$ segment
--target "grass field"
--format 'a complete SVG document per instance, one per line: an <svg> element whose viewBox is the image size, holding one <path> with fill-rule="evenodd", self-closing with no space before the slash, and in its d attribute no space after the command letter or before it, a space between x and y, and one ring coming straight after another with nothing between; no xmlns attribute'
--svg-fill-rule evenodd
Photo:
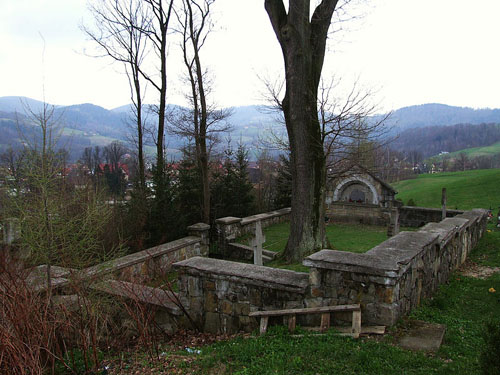
<svg viewBox="0 0 500 375"><path fill-rule="evenodd" d="M481 156L491 156L500 153L500 141L494 144L489 146L478 147L465 149L454 152L451 152L447 154L434 156L428 159L431 163L437 161L439 161L446 157L455 158L461 153L465 153L469 158L475 158Z"/></svg>
<svg viewBox="0 0 500 375"><path fill-rule="evenodd" d="M497 209L500 204L500 169L490 169L486 170L473 170L469 171L419 175L416 179L402 181L392 185L399 192L396 198L401 198L405 204L412 198L417 206L441 208L441 191L443 187L447 187L447 206L451 209L461 209L465 210L475 208L490 208Z"/></svg>
<svg viewBox="0 0 500 375"><path fill-rule="evenodd" d="M365 252L369 250L387 239L387 228L380 226L374 226L355 224L335 224L333 225L327 225L326 229L327 237L333 249L361 253ZM290 228L287 222L268 227L263 230L267 241L263 244L263 248L280 253L284 250L288 239ZM294 264L289 264L281 259L277 259L265 265L277 268L284 268L302 272L309 272L309 268L304 266L300 263ZM247 243L247 238L238 240L242 243Z"/></svg>

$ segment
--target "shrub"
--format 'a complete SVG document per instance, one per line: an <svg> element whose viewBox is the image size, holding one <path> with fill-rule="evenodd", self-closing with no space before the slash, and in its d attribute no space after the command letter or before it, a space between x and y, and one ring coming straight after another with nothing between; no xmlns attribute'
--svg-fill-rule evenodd
<svg viewBox="0 0 500 375"><path fill-rule="evenodd" d="M414 198L410 198L407 203L407 206L416 206L416 204L414 200L412 199Z"/></svg>

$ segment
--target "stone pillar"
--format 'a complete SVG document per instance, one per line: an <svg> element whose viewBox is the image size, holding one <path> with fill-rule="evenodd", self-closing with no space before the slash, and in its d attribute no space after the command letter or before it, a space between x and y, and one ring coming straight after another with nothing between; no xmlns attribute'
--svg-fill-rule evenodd
<svg viewBox="0 0 500 375"><path fill-rule="evenodd" d="M195 236L201 238L200 251L200 255L205 257L209 255L209 251L210 239L209 235L210 225L203 223L197 223L192 225L187 228L189 236Z"/></svg>
<svg viewBox="0 0 500 375"><path fill-rule="evenodd" d="M442 198L441 202L442 206L442 220L444 220L447 216L447 207L446 209L447 199L446 188L442 188Z"/></svg>
<svg viewBox="0 0 500 375"><path fill-rule="evenodd" d="M222 255L227 256L228 248L227 244L237 238L240 234L240 224L243 219L236 217L226 217L222 218L216 219L216 227L218 239L217 241L219 249L219 253Z"/></svg>

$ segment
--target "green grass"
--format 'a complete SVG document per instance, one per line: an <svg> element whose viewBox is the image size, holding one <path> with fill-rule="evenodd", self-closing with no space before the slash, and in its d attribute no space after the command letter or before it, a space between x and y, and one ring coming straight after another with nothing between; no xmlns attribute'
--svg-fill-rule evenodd
<svg viewBox="0 0 500 375"><path fill-rule="evenodd" d="M451 276L449 283L441 286L434 298L424 301L423 306L413 311L410 317L402 321L379 342L372 339L361 339L357 340L336 336L332 331L324 336L309 334L296 338L289 335L284 327L272 327L267 335L249 339L240 338L215 344L205 348L188 367L190 371L200 374L244 374L248 375L281 374L463 374L480 374L479 356L483 346L482 334L485 322L492 318L500 316L500 277L498 273L484 280L465 277L456 273ZM394 338L410 324L412 319L418 319L436 323L446 324L447 329L442 347L437 354L430 355L424 353L407 351L394 346ZM490 224L490 228L471 255L473 261L491 266L500 266L500 232ZM488 292L489 287L494 287L499 292L495 293Z"/></svg>
<svg viewBox="0 0 500 375"><path fill-rule="evenodd" d="M326 227L327 238L334 249L359 253L364 253L387 239L387 227L353 224L333 224ZM263 245L264 249L280 253L284 251L289 235L290 227L288 222L267 227L263 230L267 241ZM304 266L300 263L289 264L282 259L277 259L265 265L276 268L283 268L301 272L309 272L309 268ZM247 244L249 236L245 236L236 241Z"/></svg>
<svg viewBox="0 0 500 375"><path fill-rule="evenodd" d="M456 158L460 153L464 153L470 158L475 158L481 156L492 156L500 153L500 142L495 143L489 146L470 148L465 149L443 155L437 155L430 158L429 159L430 162L440 161L446 157L452 158Z"/></svg>
<svg viewBox="0 0 500 375"><path fill-rule="evenodd" d="M473 170L469 171L419 175L417 179L405 180L392 185L399 192L396 197L402 199L405 205L409 199L413 199L417 206L426 207L433 207L437 208L441 207L441 191L444 186L447 190L447 207L451 209L459 209L466 210L474 208L497 208L500 204L500 169L490 169L486 170Z"/></svg>

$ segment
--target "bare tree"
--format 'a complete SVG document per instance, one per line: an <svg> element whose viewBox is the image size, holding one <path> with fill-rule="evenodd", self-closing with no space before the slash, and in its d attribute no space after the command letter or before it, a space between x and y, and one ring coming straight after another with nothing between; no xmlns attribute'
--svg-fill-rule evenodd
<svg viewBox="0 0 500 375"><path fill-rule="evenodd" d="M326 159L323 147L321 127L318 117L318 89L325 56L326 44L332 18L339 2L338 0L322 0L314 9L311 16L311 7L310 0L290 0L286 9L283 0L265 0L265 8L281 48L284 60L286 85L282 106L290 145L292 176L292 200L291 233L283 256L289 260L300 261L306 253L326 247L326 241L324 219L325 210L326 170ZM345 0L339 8L350 0Z"/></svg>
<svg viewBox="0 0 500 375"><path fill-rule="evenodd" d="M187 109L179 108L172 114L170 132L186 137L194 141L196 162L199 170L202 190L202 198L201 217L204 222L209 223L210 217L210 186L209 167L210 151L213 145L217 142L219 133L230 130L226 121L231 112L226 109L220 109L209 102L209 96L211 92L211 87L207 71L203 70L200 53L211 30L212 24L210 10L215 0L182 0L182 7L175 12L179 27L178 31L182 37L180 46L182 51L184 65L186 69L186 80L190 89L186 95L191 107Z"/></svg>
<svg viewBox="0 0 500 375"><path fill-rule="evenodd" d="M158 179L157 183L163 184L163 179L165 172L165 163L164 140L166 116L167 70L167 35L173 7L174 0L143 0L143 2L148 8L152 15L151 22L148 28L142 30L152 44L155 54L159 60L159 64L157 73L153 74L148 73L144 70L140 70L142 75L157 91L159 95L159 101L157 106L153 107L158 116L158 123L156 139L157 156L156 169ZM162 194L162 187L158 187L156 195Z"/></svg>
<svg viewBox="0 0 500 375"><path fill-rule="evenodd" d="M140 0L107 0L88 7L95 18L95 30L82 26L84 31L100 48L104 52L104 56L108 56L124 65L129 84L137 138L139 186L144 190L146 186L145 177L144 149L143 145L144 137L143 106L143 89L141 81L142 75L142 66L147 53L146 36L143 30L149 30L152 21L149 11Z"/></svg>

